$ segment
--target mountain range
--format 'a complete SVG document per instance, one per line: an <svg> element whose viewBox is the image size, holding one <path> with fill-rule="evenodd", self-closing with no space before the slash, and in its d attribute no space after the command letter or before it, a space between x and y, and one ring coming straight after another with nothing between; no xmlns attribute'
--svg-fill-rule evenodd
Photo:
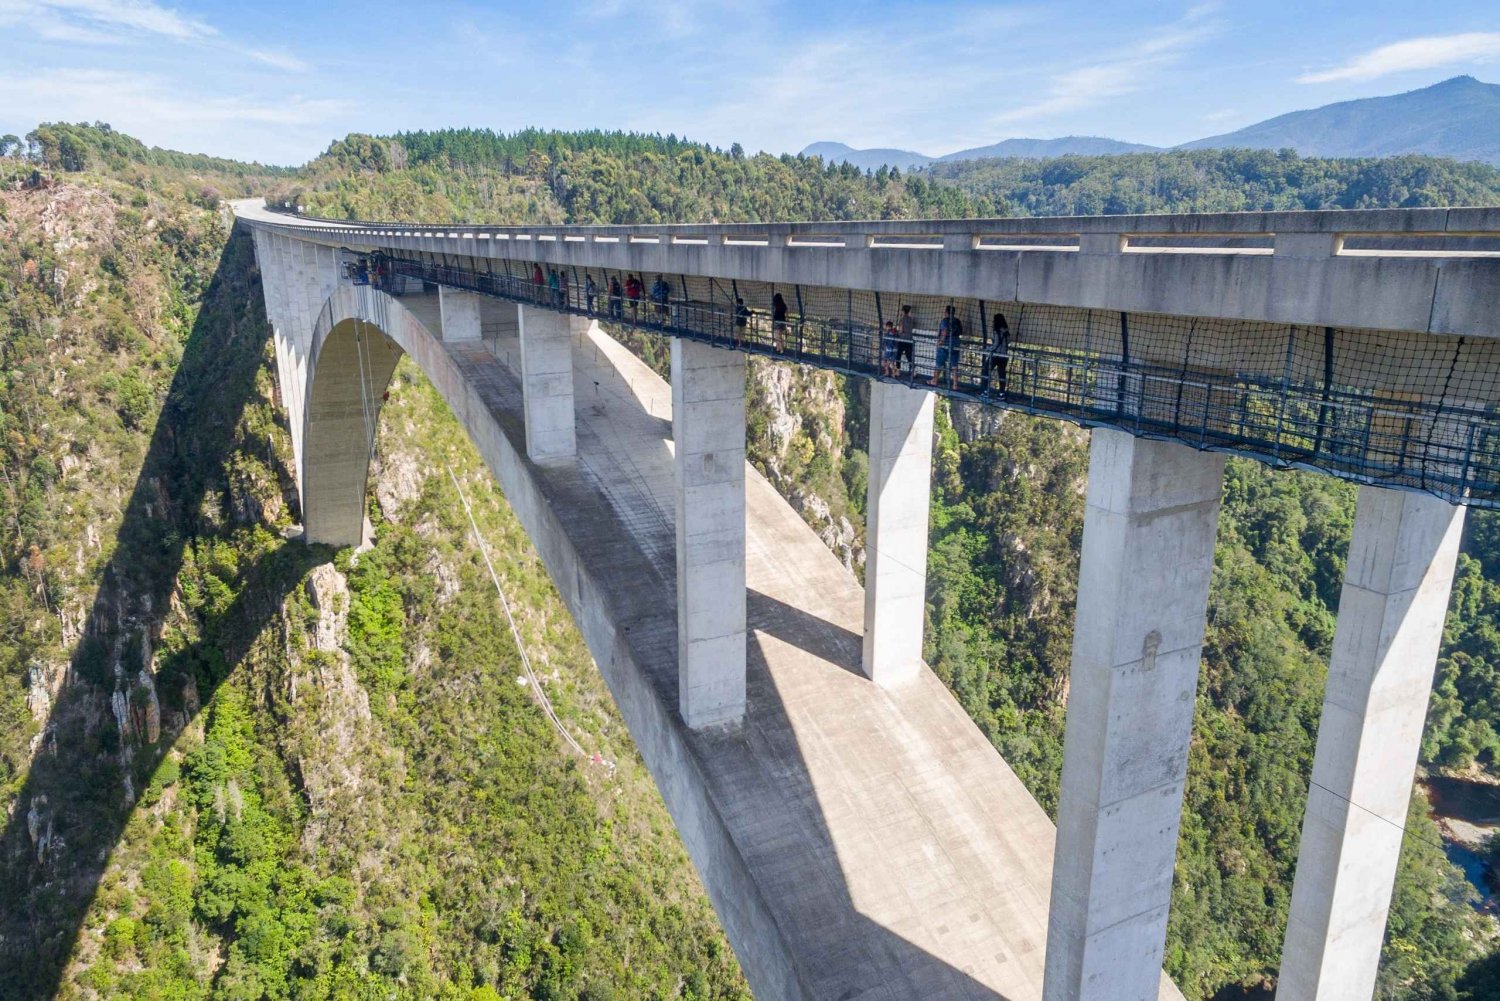
<svg viewBox="0 0 1500 1001"><path fill-rule="evenodd" d="M1486 83L1469 76L1459 76L1424 88L1400 94L1341 102L1286 114L1231 132L1183 143L1175 147L1159 147L1094 136L1069 136L1051 139L1012 138L990 145L962 150L938 157L901 149L856 149L839 142L815 142L802 150L802 155L817 155L829 162L849 162L867 170L889 165L905 170L938 162L1003 157L1039 159L1067 155L1095 155L1214 148L1295 149L1300 155L1322 157L1373 157L1420 154L1500 164L1500 85Z"/></svg>

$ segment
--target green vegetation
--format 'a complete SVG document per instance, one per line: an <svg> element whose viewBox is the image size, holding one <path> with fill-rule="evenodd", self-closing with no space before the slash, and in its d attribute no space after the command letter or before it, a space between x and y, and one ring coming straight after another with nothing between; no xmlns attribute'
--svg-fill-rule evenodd
<svg viewBox="0 0 1500 1001"><path fill-rule="evenodd" d="M613 769L571 758L516 679L516 651L446 475L425 463L411 488L372 507L378 542L357 560L282 540L296 508L251 246L199 197L205 184L232 191L237 177L181 174L168 165L93 161L86 172L48 172L48 183L0 195L0 523L6 524L0 580L0 802L8 819L0 850L0 998L747 998L746 989L668 818L546 573L456 423L414 370L404 369L393 389L379 459L409 467L440 453L464 480L511 597L527 611L521 627L570 729ZM24 181L29 165L0 163Z"/></svg>
<svg viewBox="0 0 1500 1001"><path fill-rule="evenodd" d="M0 800L12 818L0 848L0 898L23 901L0 918L0 962L25 974L13 996L29 997L61 970L61 997L741 998L746 991L651 786L546 574L456 426L414 369L402 367L381 427L375 547L354 561L283 544L278 532L297 517L248 249L225 235L211 209L220 194L255 190L322 215L484 221L651 222L1500 203L1500 170L1439 160L1333 161L1234 151L958 163L910 175L712 149L674 137L469 130L341 139L308 167L287 174L156 151L96 126L45 126L0 150L0 180L30 185L38 168L54 186L0 193L0 577ZM1348 484L1234 460L1227 476L1168 949L1168 968L1191 998L1274 981L1354 501ZM931 664L1045 807L1056 808L1088 437L1061 423L942 407L936 444L927 653ZM756 364L750 418L751 457L821 532L847 518L856 541L824 534L853 563L862 529L867 401L859 382ZM1414 802L1378 990L1382 1001L1476 1001L1496 994L1495 921L1474 913L1420 800ZM1465 544L1423 754L1427 766L1500 779L1500 519L1475 513ZM586 746L619 764L612 774L569 758L514 679L518 668L446 475L411 476L414 454L450 462L466 484L534 655L546 658L558 709ZM660 342L639 336L631 346L660 366ZM44 209L72 228L48 232Z"/></svg>
<svg viewBox="0 0 1500 1001"><path fill-rule="evenodd" d="M1382 159L1322 159L1301 157L1290 151L1236 150L1196 150L1107 156L1069 156L1043 160L973 160L934 164L923 173L938 181L952 183L974 197L988 199L1006 215L1081 215L1171 212L1221 212L1258 210L1353 209L1500 204L1500 169L1478 162L1459 162L1420 156L1401 156Z"/></svg>

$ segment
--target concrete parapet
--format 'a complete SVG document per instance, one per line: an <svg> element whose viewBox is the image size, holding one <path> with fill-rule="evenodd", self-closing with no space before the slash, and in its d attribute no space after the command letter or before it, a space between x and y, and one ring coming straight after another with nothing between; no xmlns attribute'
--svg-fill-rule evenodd
<svg viewBox="0 0 1500 1001"><path fill-rule="evenodd" d="M746 656L745 355L675 338L671 347L674 449L677 479L676 544L680 711L691 728L737 722L744 716L746 695Z"/></svg>
<svg viewBox="0 0 1500 1001"><path fill-rule="evenodd" d="M1276 997L1280 1001L1368 1001L1372 998L1418 754L1466 510L1431 496L1366 486L1360 489L1327 684Z"/></svg>
<svg viewBox="0 0 1500 1001"><path fill-rule="evenodd" d="M1048 932L1044 997L1048 1001L1147 1001L1158 996L1206 608L1212 571L1224 458L1175 444L1135 439L1123 432L1098 428L1093 432Z"/></svg>
<svg viewBox="0 0 1500 1001"><path fill-rule="evenodd" d="M921 670L930 500L934 397L931 392L891 383L871 381L867 523L865 614L862 663L865 674L882 685L916 677Z"/></svg>

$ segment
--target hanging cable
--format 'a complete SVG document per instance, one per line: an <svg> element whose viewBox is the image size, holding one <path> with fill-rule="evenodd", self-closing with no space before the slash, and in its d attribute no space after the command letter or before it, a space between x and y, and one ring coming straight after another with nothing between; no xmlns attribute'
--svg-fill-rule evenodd
<svg viewBox="0 0 1500 1001"><path fill-rule="evenodd" d="M530 688L540 708L564 740L577 754L613 772L615 764L597 753L590 755L572 735L558 715L531 664L522 636L489 555L487 547L478 528L468 500L451 466L443 464L461 500L474 538L501 603Z"/></svg>

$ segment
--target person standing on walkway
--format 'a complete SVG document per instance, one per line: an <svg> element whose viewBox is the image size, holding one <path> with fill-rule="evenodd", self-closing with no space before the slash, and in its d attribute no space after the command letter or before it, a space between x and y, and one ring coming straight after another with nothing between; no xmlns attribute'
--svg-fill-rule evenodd
<svg viewBox="0 0 1500 1001"><path fill-rule="evenodd" d="M900 361L904 356L908 364L909 374L915 376L915 358L914 354L915 334L915 320L911 313L911 306L908 304L901 307L901 314L897 344L896 368L895 375L900 376Z"/></svg>
<svg viewBox="0 0 1500 1001"><path fill-rule="evenodd" d="M741 346L747 334L750 315L750 312L742 297L737 296L735 300L733 344L737 348Z"/></svg>
<svg viewBox="0 0 1500 1001"><path fill-rule="evenodd" d="M950 388L956 388L956 382L962 331L962 323L955 314L954 306L950 305L945 308L945 314L938 328L935 365L933 375L927 384L937 386L940 380L946 378Z"/></svg>
<svg viewBox="0 0 1500 1001"><path fill-rule="evenodd" d="M881 337L881 366L882 374L888 377L894 377L899 374L898 349L898 332L893 321L886 319Z"/></svg>
<svg viewBox="0 0 1500 1001"><path fill-rule="evenodd" d="M1008 357L1010 333L1007 321L1003 313L996 312L993 318L990 340L982 368L981 385L981 395L990 396L992 376L998 397L1004 400L1006 392Z"/></svg>
<svg viewBox="0 0 1500 1001"><path fill-rule="evenodd" d="M668 303L670 296L671 288L662 275L658 275L651 288L651 298L656 307L656 311L660 322L665 322L668 311Z"/></svg>
<svg viewBox="0 0 1500 1001"><path fill-rule="evenodd" d="M623 319L623 291L618 276L612 276L609 280L608 296L609 300L609 314L611 318L618 320Z"/></svg>
<svg viewBox="0 0 1500 1001"><path fill-rule="evenodd" d="M638 323L639 304L644 290L643 285L639 277L633 274L628 277L625 288L626 297L630 300L630 308L633 324Z"/></svg>
<svg viewBox="0 0 1500 1001"><path fill-rule="evenodd" d="M545 279L541 268L539 264L534 264L532 275L532 287L531 292L533 297L540 300Z"/></svg>
<svg viewBox="0 0 1500 1001"><path fill-rule="evenodd" d="M587 314L592 316L595 312L595 305L598 289L592 273L587 273L586 278L584 292L585 290L586 310Z"/></svg>
<svg viewBox="0 0 1500 1001"><path fill-rule="evenodd" d="M776 292L773 297L772 307L773 335L775 350L779 353L785 352L785 341L788 330L787 320L788 312L786 301L780 292Z"/></svg>

